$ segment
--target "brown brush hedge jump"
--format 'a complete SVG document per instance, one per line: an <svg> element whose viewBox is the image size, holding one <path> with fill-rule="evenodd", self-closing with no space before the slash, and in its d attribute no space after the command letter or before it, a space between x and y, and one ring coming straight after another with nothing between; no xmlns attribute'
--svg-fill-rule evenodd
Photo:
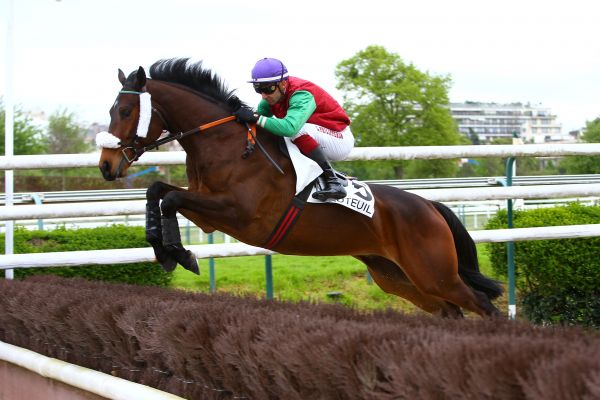
<svg viewBox="0 0 600 400"><path fill-rule="evenodd" d="M155 288L40 276L21 281L0 280L0 340L70 362L116 375L191 399L535 399L554 400L600 398L600 333L576 328L545 328L507 320L453 320L407 315L391 312L359 313L337 305L294 304L220 295L208 295Z"/></svg>

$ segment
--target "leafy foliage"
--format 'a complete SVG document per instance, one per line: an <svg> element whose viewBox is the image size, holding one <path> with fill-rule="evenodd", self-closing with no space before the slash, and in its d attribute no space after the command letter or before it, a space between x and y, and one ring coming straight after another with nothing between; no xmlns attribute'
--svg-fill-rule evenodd
<svg viewBox="0 0 600 400"><path fill-rule="evenodd" d="M52 154L72 154L87 153L93 149L90 143L86 142L85 137L85 131L75 120L75 116L72 112L68 112L65 108L52 114L49 119L49 124L47 133L48 139L48 152Z"/></svg>
<svg viewBox="0 0 600 400"><path fill-rule="evenodd" d="M46 152L47 144L42 129L34 125L30 117L17 107L14 111L14 155L21 155L42 154ZM0 100L0 155L5 155L5 133L6 113L4 105Z"/></svg>
<svg viewBox="0 0 600 400"><path fill-rule="evenodd" d="M109 227L87 228L68 230L63 227L52 231L29 231L22 228L15 229L14 244L15 254L89 250L115 249L148 247L145 237L144 228L119 225L114 225ZM66 277L82 277L87 279L147 285L169 286L172 274L164 272L157 263L138 263L134 264L94 265L75 267L38 268L31 268L15 269L15 275L18 279L33 275L50 274ZM3 252L4 249L4 237L3 233L0 237L0 245Z"/></svg>
<svg viewBox="0 0 600 400"><path fill-rule="evenodd" d="M576 325L586 326L600 328L600 296L587 296L578 291L565 289L560 291L555 292L549 295L536 290L528 292L521 301L524 312L531 322L543 324L546 323Z"/></svg>
<svg viewBox="0 0 600 400"><path fill-rule="evenodd" d="M567 157L561 162L561 166L564 167L568 174L600 174L600 157L596 156L573 156L571 157ZM586 123L586 131L582 138L583 142L594 143L600 143L600 116L594 120Z"/></svg>
<svg viewBox="0 0 600 400"><path fill-rule="evenodd" d="M597 300L600 294L600 259L597 254L600 247L600 237L587 238L515 242L515 261L517 276L517 285L521 292L524 310L529 319L535 322L560 323L583 323L587 325L600 327L600 304ZM513 220L515 228L600 223L600 207L584 206L576 202L562 207L515 212ZM488 244L492 267L497 274L506 275L506 255L505 244ZM507 211L500 211L495 217L489 220L486 229L505 228L507 223Z"/></svg>
<svg viewBox="0 0 600 400"><path fill-rule="evenodd" d="M352 57L339 63L336 68L337 88L344 92L344 105L352 120L352 127L358 146L408 146L453 145L460 143L461 139L449 109L448 91L451 78L443 76L434 76L419 70L412 64L406 64L399 55L389 52L382 46L369 46ZM386 169L394 173L395 177L421 177L454 176L457 164L451 160L418 160L416 161L388 161L376 163L375 170ZM380 179L385 177L378 175L362 177ZM345 166L353 167L354 163L346 163Z"/></svg>

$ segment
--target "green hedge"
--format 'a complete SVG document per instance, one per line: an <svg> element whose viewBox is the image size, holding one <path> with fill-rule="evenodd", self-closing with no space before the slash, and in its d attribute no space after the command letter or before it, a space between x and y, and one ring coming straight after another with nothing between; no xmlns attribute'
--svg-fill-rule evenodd
<svg viewBox="0 0 600 400"><path fill-rule="evenodd" d="M578 324L600 327L600 237L588 238L530 241L515 242L515 262L520 301L525 314L532 322L545 323ZM600 224L600 206L584 206L575 202L565 206L513 212L514 228L587 224ZM507 272L506 244L502 243L490 243L488 246L492 267L499 276L506 276ZM503 210L487 222L486 229L499 229L507 227L507 212Z"/></svg>
<svg viewBox="0 0 600 400"><path fill-rule="evenodd" d="M14 254L91 250L115 249L148 247L145 237L144 228L120 225L112 225L107 227L72 229L60 228L48 231L29 231L23 228L16 228L14 239ZM171 274L164 271L158 263L147 263L100 265L91 265L72 267L40 268L23 268L15 269L15 277L19 279L32 275L47 274L52 274L65 277L81 277L87 279L145 285L168 286L171 280ZM0 237L1 252L4 253L4 233Z"/></svg>

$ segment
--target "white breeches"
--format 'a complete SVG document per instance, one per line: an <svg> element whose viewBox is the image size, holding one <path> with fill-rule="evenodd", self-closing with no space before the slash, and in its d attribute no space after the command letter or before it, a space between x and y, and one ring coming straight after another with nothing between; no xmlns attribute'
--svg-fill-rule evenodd
<svg viewBox="0 0 600 400"><path fill-rule="evenodd" d="M354 147L354 137L349 126L341 131L334 131L315 124L306 123L297 134L291 137L292 141L300 136L308 134L318 142L326 157L331 161L340 161L346 158Z"/></svg>

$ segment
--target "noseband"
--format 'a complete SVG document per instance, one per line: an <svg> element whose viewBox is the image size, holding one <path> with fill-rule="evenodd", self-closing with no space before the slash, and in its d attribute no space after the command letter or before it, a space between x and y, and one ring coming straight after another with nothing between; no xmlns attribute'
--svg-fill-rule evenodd
<svg viewBox="0 0 600 400"><path fill-rule="evenodd" d="M165 119L161 112L157 108L152 106L151 96L149 92L144 92L128 90L120 90L119 94L134 94L140 96L140 110L137 130L132 140L128 143L119 142L118 145L122 147L121 152L123 155L122 163L125 161L131 163L138 160L141 155L146 151L152 148L158 147L158 145L151 147L152 145L144 147L138 147L140 143L138 139L147 137L147 135L150 123L153 113L157 114L163 124L163 128L167 128L167 124ZM133 157L129 158L126 151L128 150L133 152ZM119 169L122 168L120 164Z"/></svg>

